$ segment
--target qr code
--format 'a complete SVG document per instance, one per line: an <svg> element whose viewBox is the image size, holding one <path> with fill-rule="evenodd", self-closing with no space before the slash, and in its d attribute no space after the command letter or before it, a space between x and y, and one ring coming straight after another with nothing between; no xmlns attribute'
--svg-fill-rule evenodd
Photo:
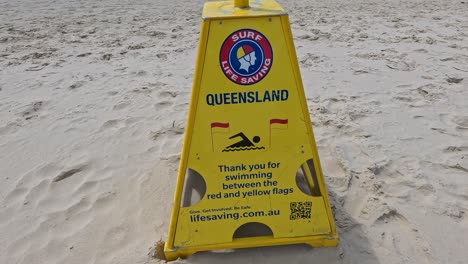
<svg viewBox="0 0 468 264"><path fill-rule="evenodd" d="M290 205L291 214L290 215L290 220L304 219L308 219L311 218L311 212L312 202L291 202Z"/></svg>

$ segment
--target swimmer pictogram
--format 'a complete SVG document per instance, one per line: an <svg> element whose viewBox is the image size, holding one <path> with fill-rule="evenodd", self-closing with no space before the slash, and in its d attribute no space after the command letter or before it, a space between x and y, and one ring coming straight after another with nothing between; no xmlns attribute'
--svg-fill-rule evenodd
<svg viewBox="0 0 468 264"><path fill-rule="evenodd" d="M243 132L240 132L228 138L231 139L238 138L241 140L239 141L226 147L222 152L236 151L240 151L255 150L265 149L265 147L258 147L253 143L259 143L261 139L259 136L253 136L251 141Z"/></svg>

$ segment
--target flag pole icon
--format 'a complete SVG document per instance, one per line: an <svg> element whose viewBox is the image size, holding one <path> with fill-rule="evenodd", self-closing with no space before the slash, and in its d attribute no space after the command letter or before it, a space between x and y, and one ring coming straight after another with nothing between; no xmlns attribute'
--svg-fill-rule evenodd
<svg viewBox="0 0 468 264"><path fill-rule="evenodd" d="M287 129L288 127L288 119L283 119L273 118L275 119L270 119L269 132L270 136L269 139L269 143L271 149L271 130L274 129Z"/></svg>
<svg viewBox="0 0 468 264"><path fill-rule="evenodd" d="M216 133L229 133L230 130L229 129L230 125L229 122L223 123L225 122L212 122L211 125L211 136L212 150L214 153L214 149L213 134Z"/></svg>

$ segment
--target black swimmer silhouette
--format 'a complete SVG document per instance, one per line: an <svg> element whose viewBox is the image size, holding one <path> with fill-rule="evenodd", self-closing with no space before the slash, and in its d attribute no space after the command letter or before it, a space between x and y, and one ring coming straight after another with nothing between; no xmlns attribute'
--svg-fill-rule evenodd
<svg viewBox="0 0 468 264"><path fill-rule="evenodd" d="M257 143L261 141L259 136L253 136L252 141L242 132L239 133L234 135L228 138L231 139L239 137L242 139L242 140L227 147L222 152L231 151L249 150L258 149L264 149L264 147L262 147L256 148L255 144L253 143Z"/></svg>

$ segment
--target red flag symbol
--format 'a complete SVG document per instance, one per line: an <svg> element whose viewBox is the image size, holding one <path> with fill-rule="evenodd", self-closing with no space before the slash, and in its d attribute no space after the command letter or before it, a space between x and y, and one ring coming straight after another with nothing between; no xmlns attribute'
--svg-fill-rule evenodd
<svg viewBox="0 0 468 264"><path fill-rule="evenodd" d="M219 127L220 128L229 128L229 123L214 122L212 123L211 124L211 128Z"/></svg>
<svg viewBox="0 0 468 264"><path fill-rule="evenodd" d="M288 124L288 119L270 119L270 125L273 124Z"/></svg>

